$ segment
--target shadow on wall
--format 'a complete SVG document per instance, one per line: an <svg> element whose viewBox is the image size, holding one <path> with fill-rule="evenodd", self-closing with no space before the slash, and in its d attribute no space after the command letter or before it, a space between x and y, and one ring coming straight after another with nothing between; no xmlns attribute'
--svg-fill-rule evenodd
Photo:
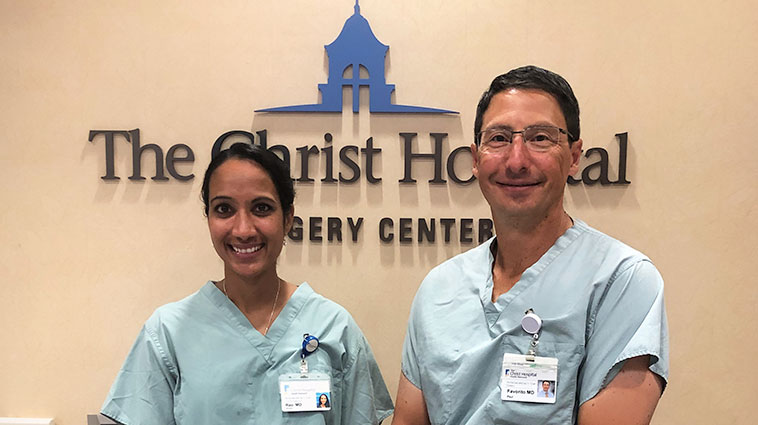
<svg viewBox="0 0 758 425"><path fill-rule="evenodd" d="M191 148L183 144L177 144L167 148L165 141L145 141L146 136L138 128L130 130L91 130L89 142L83 145L80 157L81 166L92 176L89 178L100 180L93 198L96 204L107 204L116 201L121 204L135 204L139 203L156 204L166 203L175 204L183 203L194 195L192 182L198 172L203 173L205 165L194 164L195 156ZM93 162L99 166L96 173L92 167Z"/></svg>
<svg viewBox="0 0 758 425"><path fill-rule="evenodd" d="M586 147L580 160L579 169L575 176L570 177L567 187L567 201L579 208L589 208L603 210L609 210L621 207L625 209L639 209L639 205L636 195L636 186L632 183L637 175L636 159L634 150L628 140L628 133L615 134L615 142L608 144L605 148L597 147Z"/></svg>

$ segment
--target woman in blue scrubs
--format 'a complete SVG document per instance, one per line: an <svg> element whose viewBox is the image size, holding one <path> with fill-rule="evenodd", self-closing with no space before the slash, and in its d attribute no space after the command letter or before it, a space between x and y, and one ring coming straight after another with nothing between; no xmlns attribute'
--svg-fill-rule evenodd
<svg viewBox="0 0 758 425"><path fill-rule="evenodd" d="M296 285L282 278L277 271L277 261L294 218L294 191L288 165L271 152L258 146L238 143L214 157L207 169L202 186L202 197L213 246L224 264L224 279L207 282L195 293L182 300L158 308L145 324L120 371L102 408L103 414L124 425L193 424L378 424L392 413L392 402L368 343L352 318L342 307L315 293L307 283ZM328 410L316 410L315 392L331 394Z"/></svg>

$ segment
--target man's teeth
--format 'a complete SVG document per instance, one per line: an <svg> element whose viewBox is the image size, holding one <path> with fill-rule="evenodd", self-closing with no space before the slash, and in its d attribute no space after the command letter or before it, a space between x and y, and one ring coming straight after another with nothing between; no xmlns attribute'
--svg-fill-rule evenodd
<svg viewBox="0 0 758 425"><path fill-rule="evenodd" d="M258 246L247 248L240 248L232 246L233 250L237 253L252 253L257 251L261 249L263 245L258 245Z"/></svg>

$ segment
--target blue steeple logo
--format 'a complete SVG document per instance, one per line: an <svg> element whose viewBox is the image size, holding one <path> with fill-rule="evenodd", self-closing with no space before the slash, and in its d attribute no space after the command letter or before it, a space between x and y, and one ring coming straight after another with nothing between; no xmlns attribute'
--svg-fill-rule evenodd
<svg viewBox="0 0 758 425"><path fill-rule="evenodd" d="M343 87L352 87L352 111L358 113L360 87L369 87L369 110L373 113L458 113L454 111L425 107L393 104L390 99L395 88L394 84L387 84L385 76L385 59L389 46L382 43L375 36L367 20L361 15L358 0L355 1L354 14L347 19L339 35L332 43L325 46L329 62L329 73L327 83L317 85L322 97L322 103L276 107L257 110L254 112L341 112L343 103Z"/></svg>

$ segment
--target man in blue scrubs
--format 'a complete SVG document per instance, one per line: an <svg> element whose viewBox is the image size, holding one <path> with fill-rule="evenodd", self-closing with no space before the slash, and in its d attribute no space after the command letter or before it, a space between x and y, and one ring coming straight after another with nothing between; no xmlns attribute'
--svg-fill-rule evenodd
<svg viewBox="0 0 758 425"><path fill-rule="evenodd" d="M491 209L497 237L436 267L424 279L413 302L403 352L402 369L393 424L581 424L648 424L668 380L668 337L661 276L647 256L569 216L562 205L567 177L577 172L582 149L578 103L569 84L560 75L529 65L496 77L478 104L475 126L475 141L471 146L474 174ZM548 397L539 397L544 380L553 383Z"/></svg>

